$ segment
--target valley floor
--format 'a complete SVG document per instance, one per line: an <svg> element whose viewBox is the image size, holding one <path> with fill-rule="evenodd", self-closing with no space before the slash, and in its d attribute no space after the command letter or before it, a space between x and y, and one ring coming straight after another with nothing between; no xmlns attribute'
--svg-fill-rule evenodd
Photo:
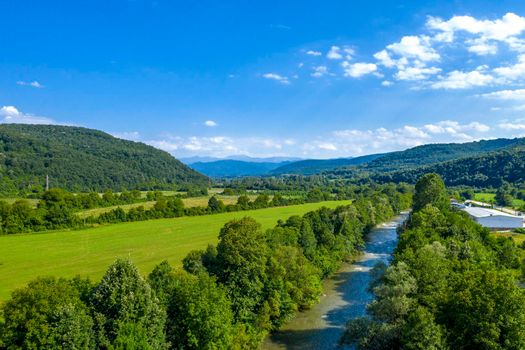
<svg viewBox="0 0 525 350"><path fill-rule="evenodd" d="M324 202L289 206L202 216L185 217L116 224L74 231L59 231L34 234L24 234L0 236L0 302L7 299L12 290L24 286L31 280L38 276L72 277L76 275L98 279L117 258L131 258L144 274L149 273L153 267L162 261L167 260L177 267L190 250L203 249L210 243L217 243L219 230L227 221L248 216L253 217L264 229L273 227L279 219L286 219L293 215L301 215L324 206L332 208L350 203L352 201L328 201Z"/></svg>

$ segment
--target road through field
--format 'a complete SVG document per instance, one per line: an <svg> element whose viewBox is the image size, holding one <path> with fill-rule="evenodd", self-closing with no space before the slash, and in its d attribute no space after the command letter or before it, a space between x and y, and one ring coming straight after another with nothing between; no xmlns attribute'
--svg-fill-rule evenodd
<svg viewBox="0 0 525 350"><path fill-rule="evenodd" d="M273 227L279 219L285 219L293 215L300 215L324 206L334 208L351 202L349 201L329 201L325 202L203 216L186 217L117 224L74 231L60 231L43 233L0 236L0 302L7 299L12 290L25 285L32 279L38 276L72 277L76 275L86 276L95 279L100 278L111 263L117 258L128 257L135 262L143 274L149 273L155 265L164 260L178 266L188 252L194 249L203 249L210 243L216 243L220 228L229 220L250 216L256 219L264 229Z"/></svg>

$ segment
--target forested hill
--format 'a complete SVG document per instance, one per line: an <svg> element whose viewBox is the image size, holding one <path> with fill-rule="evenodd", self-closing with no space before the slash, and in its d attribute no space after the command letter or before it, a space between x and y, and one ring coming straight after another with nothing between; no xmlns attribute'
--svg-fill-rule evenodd
<svg viewBox="0 0 525 350"><path fill-rule="evenodd" d="M415 183L419 177L426 173L437 173L442 177L446 184L451 186L458 185L464 185L482 187L500 187L504 181L512 183L520 183L525 181L525 147L487 153L477 156L469 157L451 161L443 162L428 166L424 166L387 173L382 173L378 172L371 175L371 178L379 182L400 182Z"/></svg>
<svg viewBox="0 0 525 350"><path fill-rule="evenodd" d="M207 178L183 164L166 152L144 144L119 139L100 131L80 127L40 125L4 124L0 128L0 192L4 194L13 194L41 189L45 184L45 176L49 174L50 186L64 188L71 191L99 191L110 189L117 191L127 189L182 188L198 186L205 186L208 182Z"/></svg>
<svg viewBox="0 0 525 350"><path fill-rule="evenodd" d="M276 175L292 174L303 175L312 175L324 171L347 166L354 166L373 161L373 160L384 156L384 154L374 154L352 158L324 159L325 160L317 159L312 159L293 162L279 167L271 171L271 174Z"/></svg>
<svg viewBox="0 0 525 350"><path fill-rule="evenodd" d="M514 147L525 146L525 139L506 139L484 140L474 142L464 143L434 144L423 145L402 151L389 153L368 163L363 167L364 169L380 171L393 171L416 167L423 165L427 165L474 156L478 156L485 153L495 151L506 149L510 149Z"/></svg>

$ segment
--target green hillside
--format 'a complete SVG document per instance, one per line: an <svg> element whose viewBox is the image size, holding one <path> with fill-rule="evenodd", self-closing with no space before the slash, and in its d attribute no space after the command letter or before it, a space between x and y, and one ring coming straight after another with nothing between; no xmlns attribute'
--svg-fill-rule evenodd
<svg viewBox="0 0 525 350"><path fill-rule="evenodd" d="M513 182L522 178L523 153L519 151L525 149L525 138L517 138L515 139L505 139L485 140L460 144L455 143L447 144L431 144L416 147L403 151L388 153L368 163L352 167L343 167L323 172L327 176L336 178L369 177L378 182L398 181L413 183L424 173L433 172L440 174L448 185L499 186L502 180Z"/></svg>
<svg viewBox="0 0 525 350"><path fill-rule="evenodd" d="M483 140L474 142L464 143L433 144L423 145L402 151L389 153L363 166L364 169L371 170L389 171L420 166L433 164L467 157L476 156L484 153L506 149L521 145L525 145L525 139L496 139L494 140Z"/></svg>
<svg viewBox="0 0 525 350"><path fill-rule="evenodd" d="M464 185L480 187L497 187L501 186L503 181L514 183L520 183L525 181L525 148L519 148L487 153L480 155L440 163L387 173L376 173L371 176L375 181L382 182L402 182L415 183L419 177L426 173L432 172L440 175L447 185Z"/></svg>
<svg viewBox="0 0 525 350"><path fill-rule="evenodd" d="M0 128L0 191L4 195L43 189L45 178L49 174L50 186L64 188L71 191L99 191L110 189L118 191L122 189L151 189L184 188L188 186L205 186L208 181L206 177L189 168L165 152L144 144L120 139L100 131L80 127L41 125L2 124Z"/></svg>

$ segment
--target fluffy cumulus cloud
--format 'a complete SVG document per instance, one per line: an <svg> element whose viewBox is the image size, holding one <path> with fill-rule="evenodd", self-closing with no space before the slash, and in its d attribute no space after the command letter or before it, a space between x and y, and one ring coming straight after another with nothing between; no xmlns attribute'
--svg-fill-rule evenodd
<svg viewBox="0 0 525 350"><path fill-rule="evenodd" d="M525 121L520 123L513 122L515 123L504 122L497 125L500 126L498 127L506 131L525 131Z"/></svg>
<svg viewBox="0 0 525 350"><path fill-rule="evenodd" d="M337 147L339 151L344 152L348 155L357 155L390 151L399 150L420 145L429 143L448 142L465 142L488 137L488 132L492 130L489 126L478 122L474 122L463 124L456 121L447 120L419 126L409 125L393 129L381 128L366 130L354 129L340 130L333 132L333 138L323 142L329 142Z"/></svg>
<svg viewBox="0 0 525 350"><path fill-rule="evenodd" d="M413 36L405 36L398 42L387 45L386 48L374 54L374 57L378 63L386 68L395 69L396 71L393 76L395 80L414 81L424 80L438 73L442 70L431 65L441 60L441 56L432 46L431 38L425 35Z"/></svg>
<svg viewBox="0 0 525 350"><path fill-rule="evenodd" d="M26 113L24 113L16 108L15 106L3 106L0 110L0 123L9 123L32 124L56 124L56 122L49 118Z"/></svg>
<svg viewBox="0 0 525 350"><path fill-rule="evenodd" d="M478 18L470 16L453 16L447 19L429 16L422 27L413 33L407 33L391 43L385 43L370 54L359 53L359 59L353 47L343 42L328 46L324 50L302 49L300 54L315 57L315 59L299 63L298 68L308 68L301 71L291 71L286 75L271 73L263 74L264 78L274 80L285 85L290 84L292 78L297 80L306 75L318 78L328 76L335 78L346 77L358 78L370 74L383 78L382 86L389 86L391 82L400 82L399 87L409 84L412 89L434 89L451 90L483 88L489 86L521 85L525 78L525 18L513 13L507 13L500 17Z"/></svg>
<svg viewBox="0 0 525 350"><path fill-rule="evenodd" d="M364 63L362 62L351 64L347 61L345 61L341 64L344 70L344 76L349 77L358 78L363 76L377 71L377 65L372 63Z"/></svg>
<svg viewBox="0 0 525 350"><path fill-rule="evenodd" d="M206 120L204 123L205 126L208 127L215 127L219 124L218 123L212 120Z"/></svg>
<svg viewBox="0 0 525 350"><path fill-rule="evenodd" d="M513 82L517 80L525 78L525 54L522 54L517 57L517 63L508 66L504 66L498 67L494 69L494 73L498 76L506 80L506 82Z"/></svg>
<svg viewBox="0 0 525 350"><path fill-rule="evenodd" d="M355 52L352 48L347 46L343 47L335 46L334 44L329 50L326 55L326 59L327 58L331 60L339 60L343 59L350 60L352 59Z"/></svg>
<svg viewBox="0 0 525 350"><path fill-rule="evenodd" d="M517 89L513 90L501 90L483 94L479 95L481 97L491 99L513 101L524 101L525 99L525 89Z"/></svg>
<svg viewBox="0 0 525 350"><path fill-rule="evenodd" d="M442 77L437 81L431 84L431 87L435 89L463 89L475 87L480 87L489 85L495 82L495 80L493 76L482 71L477 70L469 72L464 72L455 70L455 71L449 72L446 76Z"/></svg>
<svg viewBox="0 0 525 350"><path fill-rule="evenodd" d="M394 78L398 80L411 81L425 80L430 76L434 75L442 71L441 69L436 67L404 67L400 69L394 74Z"/></svg>
<svg viewBox="0 0 525 350"><path fill-rule="evenodd" d="M446 21L440 18L430 17L426 24L429 29L437 31L435 39L444 42L453 42L458 33L467 33L475 37L466 41L469 51L482 55L491 54L495 54L497 51L496 43L500 42L508 44L510 48L519 48L522 43L519 37L525 30L525 18L512 13L507 13L502 18L493 20L480 20L470 16L455 16Z"/></svg>
<svg viewBox="0 0 525 350"><path fill-rule="evenodd" d="M258 137L234 137L221 135L208 137L196 136L183 137L164 134L158 139L144 141L146 143L179 156L204 155L219 157L225 157L231 155L264 156L285 155L282 151L286 147L291 147L296 144L294 139L281 139Z"/></svg>
<svg viewBox="0 0 525 350"><path fill-rule="evenodd" d="M276 81L281 84L285 85L289 85L290 83L290 81L288 77L275 73L266 73L262 75L263 78Z"/></svg>

